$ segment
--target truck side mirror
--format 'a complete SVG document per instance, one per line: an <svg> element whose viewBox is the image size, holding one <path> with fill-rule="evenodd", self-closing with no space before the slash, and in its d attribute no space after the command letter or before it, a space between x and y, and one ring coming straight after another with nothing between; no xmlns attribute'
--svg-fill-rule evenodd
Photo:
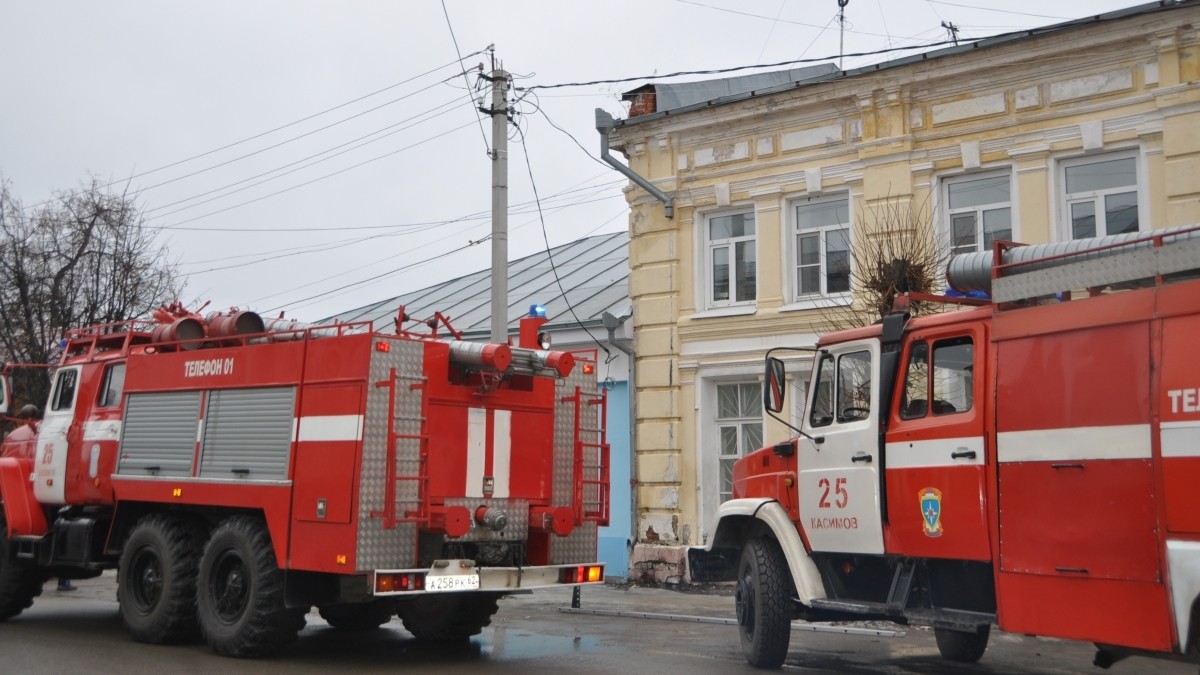
<svg viewBox="0 0 1200 675"><path fill-rule="evenodd" d="M8 414L11 400L9 379L7 375L0 376L0 414Z"/></svg>
<svg viewBox="0 0 1200 675"><path fill-rule="evenodd" d="M763 400L764 407L771 412L778 413L782 411L784 406L786 386L786 374L784 364L781 360L775 357L767 357L765 363L765 382Z"/></svg>

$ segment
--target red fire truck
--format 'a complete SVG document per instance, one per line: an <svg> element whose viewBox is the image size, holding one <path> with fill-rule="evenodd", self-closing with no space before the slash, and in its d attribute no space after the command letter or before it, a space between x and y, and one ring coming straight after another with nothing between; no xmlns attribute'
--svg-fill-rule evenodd
<svg viewBox="0 0 1200 675"><path fill-rule="evenodd" d="M1200 636L1200 364L1194 353L1200 330L1200 226L1041 246L998 244L992 251L955 257L946 275L953 290L991 294L974 307L911 318L904 301L877 325L825 335L815 349L810 386L796 437L744 456L734 467L733 499L722 504L709 552L732 562L742 649L755 666L780 667L787 654L791 619L881 619L932 626L942 657L971 663L983 657L992 624L1008 632L1094 642L1096 666L1106 667L1125 656L1141 654L1196 661ZM768 353L764 402L774 414L784 409L785 361Z"/></svg>
<svg viewBox="0 0 1200 675"><path fill-rule="evenodd" d="M603 424L606 398L598 389L594 354L550 350L542 315L522 319L518 345L465 342L443 316L413 323L401 307L394 331L381 332L369 323L305 326L236 311L200 317L176 305L158 310L153 321L130 321L69 331L43 415L27 406L22 425L7 436L0 452L0 620L27 609L48 577L86 578L116 567L121 618L134 639L152 643L182 642L202 636L217 653L241 657L272 653L295 639L313 605L333 627L358 629L378 627L397 615L417 639L461 638L481 632L506 593L541 587L602 583L604 566L597 561L597 528L609 518L608 451ZM14 393L4 377L0 410L7 412Z"/></svg>

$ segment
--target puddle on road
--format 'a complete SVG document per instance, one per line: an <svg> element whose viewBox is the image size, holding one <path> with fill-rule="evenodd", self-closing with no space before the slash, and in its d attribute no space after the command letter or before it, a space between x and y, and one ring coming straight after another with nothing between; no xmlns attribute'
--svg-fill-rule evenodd
<svg viewBox="0 0 1200 675"><path fill-rule="evenodd" d="M592 651L599 647L599 639L579 636L574 637L545 635L522 630L512 630L502 627L484 631L482 643L482 656L496 661L514 660Z"/></svg>

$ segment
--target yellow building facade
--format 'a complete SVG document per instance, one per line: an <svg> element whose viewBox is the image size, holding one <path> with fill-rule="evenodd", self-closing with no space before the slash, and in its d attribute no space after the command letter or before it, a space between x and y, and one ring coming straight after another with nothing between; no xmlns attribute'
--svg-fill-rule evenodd
<svg viewBox="0 0 1200 675"><path fill-rule="evenodd" d="M686 550L711 538L717 506L730 495L730 467L739 455L789 435L785 427L764 416L761 403L762 358L769 348L811 346L829 321L829 311L854 302L847 276L854 274L847 252L884 211L905 208L951 252L978 250L997 238L1036 243L1200 223L1200 3L1156 4L882 64L663 110L663 91L654 106L655 86L640 88L631 118L619 121L609 135L612 148L624 153L630 168L672 198L673 218L649 192L630 184L630 260L636 359L637 540L631 561L631 576L685 582L698 575L688 569ZM801 356L790 365L793 418L798 416L809 374Z"/></svg>

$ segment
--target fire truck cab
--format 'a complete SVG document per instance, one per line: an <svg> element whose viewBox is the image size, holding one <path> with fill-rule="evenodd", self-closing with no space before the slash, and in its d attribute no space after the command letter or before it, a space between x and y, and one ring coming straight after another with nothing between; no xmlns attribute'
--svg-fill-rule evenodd
<svg viewBox="0 0 1200 675"><path fill-rule="evenodd" d="M824 335L816 346L807 398L794 438L754 451L735 464L733 498L721 505L709 553L736 561L736 601L743 652L754 666L779 667L787 656L791 620L873 619L933 626L940 653L952 661L973 662L983 657L992 625L1009 632L1093 642L1099 667L1136 654L1196 660L1200 623L1200 364L1193 351L1200 324L1200 227L1065 244L1023 247L1001 242L994 251L955 257L946 276L952 289L990 292L991 298L957 310L911 318L905 299L876 325ZM765 407L776 414L784 409L786 362L768 354L764 392Z"/></svg>

